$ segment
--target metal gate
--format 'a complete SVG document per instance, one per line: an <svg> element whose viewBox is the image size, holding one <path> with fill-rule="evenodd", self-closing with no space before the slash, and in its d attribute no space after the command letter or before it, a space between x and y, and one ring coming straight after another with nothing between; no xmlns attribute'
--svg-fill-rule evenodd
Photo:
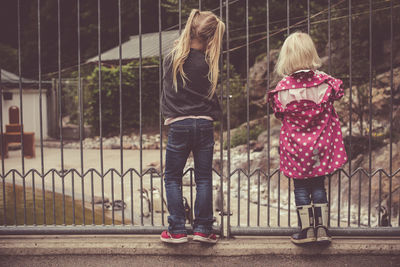
<svg viewBox="0 0 400 267"><path fill-rule="evenodd" d="M142 22L142 1L138 0L138 21L133 23L139 30L138 86L139 96L139 155L138 168L127 168L132 162L125 162L123 115L123 80L122 71L124 59L122 51L121 0L115 1L118 5L119 73L119 152L112 157L119 157L119 168L108 168L105 156L103 129L108 126L103 124L103 106L107 99L102 98L102 29L102 2L98 0L93 9L97 8L98 85L99 151L98 168L88 168L85 164L84 132L83 89L81 85L81 25L80 0L77 0L77 88L79 123L79 153L72 157L79 157L79 167L68 167L66 153L63 126L62 80L61 55L63 51L61 44L61 4L58 0L57 26L58 54L57 94L59 141L60 168L45 165L45 141L43 137L43 89L41 55L41 0L37 0L37 14L38 80L35 85L40 93L39 103L40 113L40 167L27 168L24 156L27 140L24 136L23 127L19 128L21 155L21 168L7 169L7 159L1 158L2 201L0 234L159 234L166 226L166 207L164 201L163 171L164 140L163 118L159 112L159 167L145 168L143 161L143 126L147 123L143 121L142 82L143 63ZM270 39L283 32L288 34L302 25L312 35L311 28L322 15L326 17L328 37L328 71L331 72L331 34L332 8L340 8L348 12L346 16L348 27L348 80L349 100L347 104L349 113L349 158L352 159L353 129L352 41L352 18L359 5L354 6L351 0L326 1L326 8L313 13L310 10L310 1L306 0L307 16L291 18L291 9L299 8L294 1L286 1L286 27L271 30L270 11L272 1L265 0L265 34L250 42L249 11L252 1L220 0L218 8L212 9L226 22L226 37L221 62L221 70L225 65L224 81L220 83L220 100L224 105L226 112L219 125L219 153L214 154L220 165L213 170L214 182L219 185L214 197L219 199L220 211L216 214L215 232L222 236L243 235L289 235L297 230L295 209L291 195L291 181L271 165L271 144L270 133L272 116L268 103L265 111L266 115L264 128L267 132L266 149L260 151L266 155L266 168L252 168L252 161L250 133L250 94L249 79L250 61L249 56L250 46L258 42L267 42L267 61L270 61ZM394 12L399 10L400 3L394 0L388 1L382 9L390 11L390 102L389 149L389 169L372 168L373 135L372 88L373 73L372 34L373 13L377 12L371 0L368 4L369 26L368 153L369 168L353 168L351 160L347 168L328 176L327 183L329 201L331 205L329 222L334 235L400 235L400 190L393 188L393 179L399 179L399 170L393 164L394 128L393 124L394 92L393 76L394 30L393 22ZM246 49L246 131L245 168L232 168L231 129L231 53L239 49ZM231 48L230 31L230 13L240 3L245 9L245 44ZM19 90L20 125L24 125L23 80L21 76L21 29L21 1L18 0L18 55L19 79L16 83ZM158 41L158 93L162 90L163 27L162 22L162 0L158 0ZM189 207L193 207L193 168L189 167L184 174L187 184L183 191L187 197ZM4 126L6 113L1 112L1 134L2 156L6 153ZM371 183L379 183L378 200L371 197ZM179 22L176 26L180 33L182 25L182 1L178 0L177 5L179 12ZM0 75L0 89L3 96L0 102L2 112L6 85ZM272 71L267 63L266 90L270 87ZM205 1L199 0L198 9L205 8ZM368 204L364 206L365 196L365 191ZM344 196L342 187L348 188ZM193 217L193 210L188 213Z"/></svg>

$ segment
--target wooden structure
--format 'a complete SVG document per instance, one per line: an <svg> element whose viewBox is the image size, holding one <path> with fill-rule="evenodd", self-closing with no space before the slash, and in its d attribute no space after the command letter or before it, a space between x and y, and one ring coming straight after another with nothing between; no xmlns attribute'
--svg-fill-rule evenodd
<svg viewBox="0 0 400 267"><path fill-rule="evenodd" d="M23 129L23 125L20 124L19 117L19 108L15 106L9 107L9 124L6 125L6 129L5 133L1 137L1 147L0 145L1 150L0 152L3 157L4 152L4 158L8 158L8 148L10 144L15 143L21 143L21 128L23 132L23 147L24 156L30 158L35 157L35 137L34 132L24 132Z"/></svg>

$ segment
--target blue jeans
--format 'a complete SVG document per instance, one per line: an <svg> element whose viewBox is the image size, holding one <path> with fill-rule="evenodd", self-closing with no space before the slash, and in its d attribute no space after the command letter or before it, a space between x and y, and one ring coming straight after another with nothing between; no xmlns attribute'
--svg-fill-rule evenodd
<svg viewBox="0 0 400 267"><path fill-rule="evenodd" d="M182 197L182 182L183 170L190 152L193 152L194 162L194 169L196 188L196 197L194 209L195 218L193 227L193 231L207 234L211 233L213 221L212 192L212 168L214 139L213 122L205 119L186 119L184 120L175 122L170 125L166 153L165 176L165 185L167 201L167 205L170 216L168 216L169 232L174 234L181 233L186 233L185 222L185 214Z"/></svg>
<svg viewBox="0 0 400 267"><path fill-rule="evenodd" d="M318 177L305 179L293 179L294 183L294 188L295 200L296 206L310 205L311 201L315 204L320 204L327 203L327 197L325 188L324 183L325 176Z"/></svg>

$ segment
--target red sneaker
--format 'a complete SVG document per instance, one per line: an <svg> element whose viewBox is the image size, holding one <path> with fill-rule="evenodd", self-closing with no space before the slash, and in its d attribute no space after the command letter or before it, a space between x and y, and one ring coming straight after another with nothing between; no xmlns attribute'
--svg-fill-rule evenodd
<svg viewBox="0 0 400 267"><path fill-rule="evenodd" d="M180 243L184 243L188 242L187 234L174 234L170 233L167 231L163 231L160 237L161 241L168 243L176 243L176 244Z"/></svg>
<svg viewBox="0 0 400 267"><path fill-rule="evenodd" d="M208 243L217 243L217 238L215 234L206 234L199 232L195 232L193 236L193 240L196 241Z"/></svg>

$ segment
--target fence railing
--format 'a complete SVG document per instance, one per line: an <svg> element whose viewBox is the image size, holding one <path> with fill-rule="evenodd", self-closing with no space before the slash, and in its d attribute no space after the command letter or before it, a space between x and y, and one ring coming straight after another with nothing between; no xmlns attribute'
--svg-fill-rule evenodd
<svg viewBox="0 0 400 267"><path fill-rule="evenodd" d="M2 159L1 183L0 234L114 234L118 233L147 234L159 233L167 226L167 214L163 181L165 135L162 116L159 111L158 152L143 150L143 112L147 111L142 101L143 44L142 39L142 1L138 0L138 21L131 24L138 27L139 37L138 91L139 103L138 151L124 149L125 140L123 122L123 100L121 0L115 1L118 5L118 18L119 56L117 60L119 69L119 131L118 150L108 150L104 148L103 106L105 102L102 82L102 1L98 0L93 9L97 8L98 86L98 111L99 127L98 150L85 150L83 87L81 83L81 52L80 1L77 0L77 80L79 151L66 148L63 131L65 125L62 98L63 93L60 0L57 1L58 79L56 106L58 113L56 117L59 133L56 152L49 150L43 132L43 118L47 112L43 108L44 87L42 81L41 48L41 0L37 0L38 81L33 82L39 93L40 124L39 135L40 160L25 160L27 144L23 127L19 127L16 135L21 147L20 165L13 158L20 152L8 151L10 158L5 158L8 146L4 107L4 96L0 100ZM220 98L226 112L219 125L219 140L214 157L216 161L213 172L215 221L214 230L222 236L243 235L287 235L297 231L297 218L292 191L292 181L279 172L276 160L271 154L274 148L271 132L272 128L270 106L266 104L265 130L267 138L262 151L251 153L250 122L250 46L258 42L266 42L268 63L270 59L270 38L282 32L288 34L299 26L305 27L309 33L314 24L312 20L324 13L326 17L328 37L328 71L331 72L331 9L340 8L348 10L348 95L347 109L349 113L347 127L349 158L355 160L351 153L355 145L353 127L354 123L352 72L352 22L354 7L351 0L327 1L326 9L311 14L310 1L306 1L307 12L305 17L290 18L290 10L297 7L288 0L286 4L286 26L272 32L270 18L271 1L265 0L265 36L250 41L249 8L253 1L219 1L219 6L212 10L226 22L226 36L220 68L226 70L220 84ZM334 235L400 235L400 169L393 167L393 146L395 142L393 120L394 99L393 24L394 10L400 8L397 1L381 1L388 3L390 26L390 109L388 131L388 168L373 168L373 100L372 24L373 2L369 0L369 35L368 136L368 168L353 168L351 159L346 167L327 177L326 183L330 208L329 224ZM245 104L246 118L246 144L239 150L231 147L231 97L231 53L239 49L245 49L246 59ZM13 86L19 88L19 123L24 126L25 105L23 101L26 82L21 77L21 10L21 2L18 0L18 54L19 80L11 85L0 75L0 90L2 95ZM239 3L245 8L245 43L231 48L230 12ZM194 187L193 170L189 159L189 165L183 176L183 194L187 202L187 221L189 230L193 219ZM158 0L158 78L158 94L162 89L163 28L162 21L162 1ZM266 64L266 90L272 86L270 66ZM178 0L177 8L179 12L179 24L175 26L181 31L182 1ZM160 165L146 168L146 154ZM89 163L88 157L99 157L95 164ZM205 8L205 1L199 0L198 8ZM260 159L265 163L255 165L255 158ZM240 156L240 164L235 163ZM49 160L46 156L57 158Z"/></svg>

